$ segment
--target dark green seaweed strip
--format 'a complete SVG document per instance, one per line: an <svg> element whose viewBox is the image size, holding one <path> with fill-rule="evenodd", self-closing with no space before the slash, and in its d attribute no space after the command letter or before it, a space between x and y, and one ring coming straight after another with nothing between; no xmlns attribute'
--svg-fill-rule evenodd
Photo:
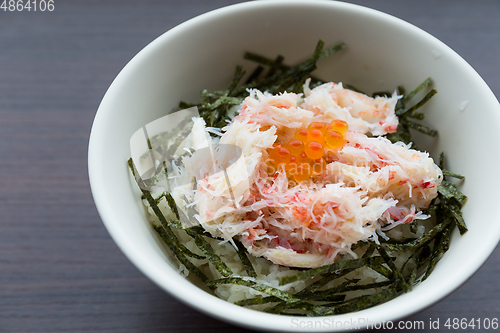
<svg viewBox="0 0 500 333"><path fill-rule="evenodd" d="M136 173L135 167L133 163L132 158L131 157L128 161L128 163L129 167L140 188L142 193L157 217L162 224L164 224L162 223L168 224L168 222L156 203L150 192L144 189L144 183L142 179Z"/></svg>
<svg viewBox="0 0 500 333"><path fill-rule="evenodd" d="M417 265L414 265L414 266L410 273L408 277L408 283L410 290L411 291L412 291L414 286L416 285L416 281L417 277L418 269Z"/></svg>
<svg viewBox="0 0 500 333"><path fill-rule="evenodd" d="M430 78L428 78L418 86L412 91L408 94L406 95L402 98L403 100L402 102L405 104L409 101L419 92L427 87L432 83L432 79ZM397 114L398 116L401 114Z"/></svg>
<svg viewBox="0 0 500 333"><path fill-rule="evenodd" d="M165 153L169 147L175 147L174 152L177 148L178 144L183 141L190 132L192 128L193 123L190 118L183 120L173 128L167 131L157 134L150 138L150 142L154 151L160 152L163 157L168 156L172 156ZM146 154L150 153L149 150Z"/></svg>
<svg viewBox="0 0 500 333"><path fill-rule="evenodd" d="M392 284L393 282L389 280L378 282L368 284L358 285L349 286L344 289L344 292L350 292L354 291L367 290L372 289L385 287Z"/></svg>
<svg viewBox="0 0 500 333"><path fill-rule="evenodd" d="M347 260L339 261L335 263L303 271L297 274L283 277L280 279L279 284L283 285L297 281L302 280L308 279L316 276L321 275L339 270L349 269L353 269L361 267L368 265L380 264L383 262L383 258L379 256L375 257L365 258L359 259Z"/></svg>
<svg viewBox="0 0 500 333"><path fill-rule="evenodd" d="M237 66L235 72L233 79L225 95L228 96L232 96L232 94L234 90L243 76L244 76L245 72L242 68L241 66Z"/></svg>
<svg viewBox="0 0 500 333"><path fill-rule="evenodd" d="M254 82L260 75L264 70L264 67L260 65L255 68L255 69L250 75L247 79L245 83L246 84L248 84Z"/></svg>
<svg viewBox="0 0 500 333"><path fill-rule="evenodd" d="M415 256L414 263L414 267L413 271L417 270L417 272L430 262L432 254L432 250L430 245L428 243L427 245L423 247L419 254L420 255ZM418 280L417 276L415 276L413 281ZM408 279L412 279L411 273Z"/></svg>
<svg viewBox="0 0 500 333"><path fill-rule="evenodd" d="M187 259L184 253L181 249L181 245L179 241L168 225L168 222L159 208L156 204L154 199L149 191L143 189L144 184L142 180L136 173L135 167L131 157L128 161L128 165L141 190L142 194L143 194L153 210L155 214L162 224L162 227L155 227L156 232L157 231L178 260L182 264L192 273L204 282L208 280L208 277L197 267ZM186 248L183 245L182 248Z"/></svg>
<svg viewBox="0 0 500 333"><path fill-rule="evenodd" d="M326 302L341 302L345 299L346 295L339 291L340 292L334 293L324 294L324 295L319 292L315 293L312 295L308 295L308 297L303 297L306 299L311 301ZM356 286L351 286L352 289Z"/></svg>
<svg viewBox="0 0 500 333"><path fill-rule="evenodd" d="M422 249L417 257L415 261L415 265L417 266L417 269L419 269L423 267L430 259L432 254L432 250L430 245L428 244L426 244Z"/></svg>
<svg viewBox="0 0 500 333"><path fill-rule="evenodd" d="M448 171L448 170L441 168L442 171L444 176L447 176L459 179L462 180L466 178L462 175Z"/></svg>
<svg viewBox="0 0 500 333"><path fill-rule="evenodd" d="M413 112L409 114L408 113L408 117L410 117L414 119L420 120L424 120L425 118L425 114L420 112Z"/></svg>
<svg viewBox="0 0 500 333"><path fill-rule="evenodd" d="M444 152L441 152L440 156L439 157L439 162L438 167L439 165L440 169L444 169Z"/></svg>
<svg viewBox="0 0 500 333"><path fill-rule="evenodd" d="M430 259L431 250L429 245L427 245L420 251L420 255L416 256L416 257L413 261L413 267L409 275L408 274L407 282L410 287L410 290L412 290L414 285L415 286L417 282L418 272ZM414 253L405 263L402 268L403 271L404 267L408 262L410 258L414 256Z"/></svg>
<svg viewBox="0 0 500 333"><path fill-rule="evenodd" d="M157 183L162 180L167 178L168 177L168 173L165 167L164 168L165 160L162 165L161 163L152 173L147 179L141 179L143 180L143 184L145 187L145 189L149 189ZM140 157L142 158L151 152L149 150L147 153ZM157 201L162 199L160 198L164 196L164 194L162 194L158 199L157 197ZM161 146L160 149L162 149Z"/></svg>
<svg viewBox="0 0 500 333"><path fill-rule="evenodd" d="M438 131L427 126L420 124L414 122L405 118L400 118L401 122L405 125L418 131L431 136L433 137L437 136L438 132Z"/></svg>
<svg viewBox="0 0 500 333"><path fill-rule="evenodd" d="M393 133L388 133L385 138L389 139L392 143L400 142L404 142L406 144L412 143L412 146L415 150L416 148L411 138L411 134L409 130L409 127L406 125L401 121L399 121L399 123L397 127L397 131Z"/></svg>
<svg viewBox="0 0 500 333"><path fill-rule="evenodd" d="M291 308L286 306L289 304L289 303L282 301L281 302L275 305L269 307L264 310L264 312L276 314L281 312L286 309L290 309ZM305 302L297 302L293 303L290 303L290 305L298 305L300 309L304 307L304 303L311 305L310 304Z"/></svg>
<svg viewBox="0 0 500 333"><path fill-rule="evenodd" d="M227 103L218 108L216 114L215 120L213 124L212 123L212 127L218 128L222 128L227 125L228 121L228 119L230 119L229 111L231 111L231 107L234 105L238 105L239 104L244 100L242 98L240 102L240 103L237 103L233 104Z"/></svg>
<svg viewBox="0 0 500 333"><path fill-rule="evenodd" d="M398 86L397 89L397 95L402 96L404 96L401 98L399 98L396 104L395 109L395 113L398 114L398 112L402 112L399 110L403 110L405 107L404 95L406 94L406 90L405 90L404 86Z"/></svg>
<svg viewBox="0 0 500 333"><path fill-rule="evenodd" d="M274 306L272 306L264 310L265 312L270 313L277 314L281 313L285 310L298 309L305 311L312 311L316 308L319 307L314 305L307 302L299 302L291 303L283 302L283 301L278 304Z"/></svg>
<svg viewBox="0 0 500 333"><path fill-rule="evenodd" d="M393 279L393 274L391 270L384 266L380 264L378 265L372 265L367 267L369 267L376 272L382 275L388 279L391 280Z"/></svg>
<svg viewBox="0 0 500 333"><path fill-rule="evenodd" d="M455 184L445 180L444 179L438 187L438 193L444 196L445 198L450 199L455 199L462 206L466 203L467 199L467 197L461 192L456 188Z"/></svg>
<svg viewBox="0 0 500 333"><path fill-rule="evenodd" d="M215 239L217 239L217 238L213 236L208 232L200 225L196 225L188 228L186 228L186 230L189 229L194 232L198 234L203 235L203 236Z"/></svg>
<svg viewBox="0 0 500 333"><path fill-rule="evenodd" d="M379 245L377 249L379 253L384 259L388 266L391 270L392 271L394 280L397 285L402 288L403 291L406 292L408 291L408 286L402 274L395 265L394 262L387 253L383 245Z"/></svg>
<svg viewBox="0 0 500 333"><path fill-rule="evenodd" d="M394 252L397 252L409 250L416 250L432 241L438 233L442 232L453 220L452 219L448 219L434 227L429 231L420 237L411 242L403 244L387 244L387 243L383 245L386 250Z"/></svg>
<svg viewBox="0 0 500 333"><path fill-rule="evenodd" d="M281 302L281 299L278 298L274 296L261 297L259 296L260 297L251 298L238 301L234 303L235 305L244 306L258 305L263 304Z"/></svg>
<svg viewBox="0 0 500 333"><path fill-rule="evenodd" d="M385 243L392 244L405 244L413 241L417 238L413 237L407 237L403 238L395 239L392 238L385 242Z"/></svg>
<svg viewBox="0 0 500 333"><path fill-rule="evenodd" d="M423 247L416 248L413 252L406 260L401 267L401 272L405 271L406 266L412 259L414 262L414 264L423 265L421 264L425 262L430 258L431 252L431 248L429 244L431 243L434 238L431 239L431 240L423 245ZM418 265L418 269L422 268ZM413 258L416 256L416 259Z"/></svg>
<svg viewBox="0 0 500 333"><path fill-rule="evenodd" d="M427 93L420 101L411 107L407 110L401 113L399 116L403 117L407 116L415 118L418 118L418 116L415 116L416 112L416 110L423 106L428 100L434 96L437 92L437 91L433 89Z"/></svg>
<svg viewBox="0 0 500 333"><path fill-rule="evenodd" d="M441 242L442 246L443 254L449 250L450 245L452 228L450 227L446 229L445 230L443 233L443 237Z"/></svg>
<svg viewBox="0 0 500 333"><path fill-rule="evenodd" d="M183 253L188 256L197 259L206 259L206 257L204 256L199 255L191 251L181 243L179 241L177 245ZM170 221L162 222L162 226L167 229L167 228L171 228L182 229L182 227L179 221L175 221L169 220Z"/></svg>
<svg viewBox="0 0 500 333"><path fill-rule="evenodd" d="M283 58L284 60L283 56L279 55L278 56L276 60L272 60L261 55L256 54L256 53L246 51L244 55L244 59L253 61L262 65L264 65L273 68L286 70L290 67L283 64L282 65Z"/></svg>
<svg viewBox="0 0 500 333"><path fill-rule="evenodd" d="M319 291L297 294L295 295L297 296L304 300L316 300L321 301L333 294L343 293L347 286L357 283L358 281L359 283L359 279L356 279L352 280L347 280L336 286L323 291Z"/></svg>
<svg viewBox="0 0 500 333"><path fill-rule="evenodd" d="M337 287L326 290L321 292L317 292L306 297L300 297L305 300L316 301L336 301L335 296L340 296L335 294L337 294L349 292L366 290L386 287L394 283L392 281L387 280L379 282L360 285L344 284Z"/></svg>
<svg viewBox="0 0 500 333"><path fill-rule="evenodd" d="M246 84L240 87L235 91L234 95L239 96L245 93L248 88L252 88L259 87L260 90L266 90L266 88L270 88L272 86L272 90L279 91L282 86L285 85L284 82L291 82L296 81L298 76L300 76L300 78L305 77L315 68L315 60L313 64L311 60L317 59L319 55L317 51L319 47L321 54L321 49L325 43L320 40L317 45L313 56L309 59L303 62L280 73L255 81L252 83ZM292 85L290 84L284 88L287 88ZM272 92L271 90L268 91Z"/></svg>
<svg viewBox="0 0 500 333"><path fill-rule="evenodd" d="M399 96L403 96L403 98L406 94L406 90L404 86L398 86L397 90L396 91L398 95ZM403 108L404 108L404 99L402 98L400 98L396 104L396 109Z"/></svg>
<svg viewBox="0 0 500 333"><path fill-rule="evenodd" d="M310 73L316 69L316 63L321 53L324 43L322 40L319 40L313 53L310 59L306 61L302 64L296 67L297 69L289 74L285 80L277 85L278 86L269 92L273 94L286 91L291 87L293 92L300 92L301 88L305 81L309 76Z"/></svg>
<svg viewBox="0 0 500 333"><path fill-rule="evenodd" d="M186 109L194 106L198 106L198 104L194 104L185 102L186 101L181 101L180 103L179 101L178 108L181 109Z"/></svg>
<svg viewBox="0 0 500 333"><path fill-rule="evenodd" d="M244 98L238 97L222 96L212 103L207 103L202 105L204 109L204 112L211 111L212 111L224 105L237 105L242 103L243 99Z"/></svg>
<svg viewBox="0 0 500 333"><path fill-rule="evenodd" d="M277 69L286 70L290 69L290 66L282 64L284 58L280 55L274 60L272 60L263 56L256 54L252 52L245 52L244 59L250 60L261 64L273 68L273 67ZM345 43L340 43L329 48L323 51L319 54L318 59L319 60L326 58L339 51L346 47Z"/></svg>
<svg viewBox="0 0 500 333"><path fill-rule="evenodd" d="M336 313L340 314L358 311L362 309L365 309L380 303L384 302L393 298L397 296L398 292L396 288L390 288L379 293L370 295L362 296L349 300L349 303L345 305L337 307Z"/></svg>
<svg viewBox="0 0 500 333"><path fill-rule="evenodd" d="M354 291L358 291L363 290L383 287L388 285L392 283L391 281L385 281L376 283L361 285L356 285L361 279L354 279L352 280L347 280L335 287L333 287L323 291L317 291L313 293L303 294L300 298L304 300L313 301L337 301L342 300L338 298L339 294Z"/></svg>
<svg viewBox="0 0 500 333"><path fill-rule="evenodd" d="M461 235L465 234L468 230L462 215L460 204L454 204L453 201L458 201L454 199L449 199L451 200L444 200L441 204L442 207L445 212L453 217L456 223Z"/></svg>
<svg viewBox="0 0 500 333"><path fill-rule="evenodd" d="M208 286L216 286L220 284L231 284L245 286L266 294L279 298L281 300L288 302L296 302L300 301L300 299L289 293L283 291L279 289L260 283L254 281L248 280L238 277L227 277L222 279L206 281L205 284Z"/></svg>
<svg viewBox="0 0 500 333"><path fill-rule="evenodd" d="M177 219L181 219L180 218L176 202L175 201L175 200L170 193L165 193L165 198L172 212L173 212Z"/></svg>
<svg viewBox="0 0 500 333"><path fill-rule="evenodd" d="M413 286L416 285L418 278L417 274L419 270L431 260L431 256L432 252L431 247L427 245L420 250L420 255L416 256L414 260L414 266L408 278L408 281L412 287Z"/></svg>
<svg viewBox="0 0 500 333"><path fill-rule="evenodd" d="M186 255L195 259L197 259L201 260L206 259L206 257L201 255L199 255L193 252L186 247L181 243L180 242L180 246L179 246L182 252Z"/></svg>
<svg viewBox="0 0 500 333"><path fill-rule="evenodd" d="M358 250L356 249L363 247L361 246L365 245L365 243L360 241L359 241L355 243L351 246L351 251L353 251Z"/></svg>
<svg viewBox="0 0 500 333"><path fill-rule="evenodd" d="M195 253L188 249L186 246L179 242L176 243L176 244L183 253L188 256L193 258L203 260L201 259L206 259L206 257ZM162 225L165 229L169 229L173 227L176 228L181 229L177 227L177 224L173 225L169 223L172 221L170 221L165 224L166 223L162 223Z"/></svg>
<svg viewBox="0 0 500 333"><path fill-rule="evenodd" d="M241 242L237 241L238 240L233 239L238 249L236 252L237 252L239 258L243 265L248 276L256 278L257 274L253 266L248 257L248 253L246 249Z"/></svg>
<svg viewBox="0 0 500 333"><path fill-rule="evenodd" d="M401 85L397 87L397 91L398 95L404 95L402 96L406 95L406 90L404 86Z"/></svg>
<svg viewBox="0 0 500 333"><path fill-rule="evenodd" d="M154 198L156 204L158 205L165 196L167 192L163 192L161 195L156 198ZM142 198L145 199L145 198L146 197Z"/></svg>
<svg viewBox="0 0 500 333"><path fill-rule="evenodd" d="M259 87L259 89L263 90L271 85L276 81L281 80L285 77L284 73L279 73L272 76L253 81L238 88L234 95L238 96L242 95L246 93L246 89ZM288 70L292 72L293 69Z"/></svg>
<svg viewBox="0 0 500 333"><path fill-rule="evenodd" d="M377 246L375 243L370 243L367 249L363 255L362 258L364 258L371 257L373 254Z"/></svg>
<svg viewBox="0 0 500 333"><path fill-rule="evenodd" d="M398 295L398 291L394 288L390 288L379 293L370 295L366 295L355 298L349 300L343 305L334 305L333 307L325 305L315 308L311 314L311 315L322 316L347 313L358 311L375 305L384 302L393 298Z"/></svg>
<svg viewBox="0 0 500 333"><path fill-rule="evenodd" d="M345 269L338 273L329 273L320 279L309 285L296 294L296 296L300 297L300 296L315 292L320 289L326 285L330 282L345 275L346 275L355 270L356 269Z"/></svg>
<svg viewBox="0 0 500 333"><path fill-rule="evenodd" d="M219 90L221 91L210 90L204 89L203 91L202 89L200 96L203 105L204 104L211 103L223 96L227 96L227 90Z"/></svg>
<svg viewBox="0 0 500 333"><path fill-rule="evenodd" d="M168 137L168 142L172 144L167 147L160 145L157 149L162 152L161 153L162 157L167 157L174 156L174 153L185 138L190 134L192 129L193 123L194 122L190 121L182 128L181 128L177 135L170 137ZM179 126L181 126L180 123Z"/></svg>
<svg viewBox="0 0 500 333"><path fill-rule="evenodd" d="M450 236L450 227L448 227L443 230L443 232L438 235L435 240L434 245L428 266L427 267L425 274L422 278L422 281L426 280L428 277L432 272L437 262L442 255L446 252L445 245L445 238Z"/></svg>
<svg viewBox="0 0 500 333"><path fill-rule="evenodd" d="M160 223L164 224L166 226L171 228L182 229L182 226L179 220L168 220L164 219L166 220Z"/></svg>
<svg viewBox="0 0 500 333"><path fill-rule="evenodd" d="M266 309L265 312L277 314L292 314L284 311L287 310L301 310L309 312L316 311L324 311L327 309L321 305L316 305L306 302L299 302L291 303L281 302L281 303ZM335 295L335 300L333 304L339 304L345 299L344 295ZM298 313L293 313L293 315L298 315ZM305 313L301 315L306 315Z"/></svg>
<svg viewBox="0 0 500 333"><path fill-rule="evenodd" d="M267 77L272 76L281 68L283 68L283 64L282 63L284 59L284 57L280 55L279 54L270 67L270 68L267 74L266 75Z"/></svg>
<svg viewBox="0 0 500 333"><path fill-rule="evenodd" d="M154 226L155 229L182 265L184 265L188 270L188 271L196 276L203 282L205 282L209 280L207 276L196 266L190 261L186 257L179 247L179 242L177 238L169 228L162 227L158 226ZM209 286L210 289L214 289L212 288Z"/></svg>
<svg viewBox="0 0 500 333"><path fill-rule="evenodd" d="M296 302L292 303L281 301L279 303L266 309L265 308L265 312L277 314L291 314L284 311L287 310L301 310L309 312L315 311L325 311L328 309L320 305L312 304L306 301ZM345 300L345 295L330 295L331 301L335 303L328 303L330 304L340 304ZM293 313L293 315L307 315L304 313Z"/></svg>
<svg viewBox="0 0 500 333"><path fill-rule="evenodd" d="M345 48L346 46L346 44L345 43L341 43L326 49L322 51L319 56L318 59L319 60L326 58L339 51Z"/></svg>
<svg viewBox="0 0 500 333"><path fill-rule="evenodd" d="M193 229L187 228L185 230L188 235L194 238L195 243L202 252L221 275L227 277L232 275L233 273L232 271L222 260L215 252L211 246L200 234L196 233Z"/></svg>

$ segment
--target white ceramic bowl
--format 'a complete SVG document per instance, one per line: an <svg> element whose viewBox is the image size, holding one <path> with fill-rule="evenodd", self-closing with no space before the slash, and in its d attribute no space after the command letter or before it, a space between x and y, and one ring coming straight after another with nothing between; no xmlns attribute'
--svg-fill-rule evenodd
<svg viewBox="0 0 500 333"><path fill-rule="evenodd" d="M469 230L463 237L454 232L450 249L439 263L431 276L412 291L386 303L355 313L336 316L337 321L365 318L373 322L397 320L426 308L451 293L475 273L494 249L500 238L500 221L498 209L500 178L496 176L500 158L490 147L500 147L500 107L492 92L478 74L457 54L437 39L412 25L384 13L350 4L326 1L258 1L221 8L190 20L165 33L142 50L130 61L113 82L102 101L94 121L89 148L89 172L92 191L100 215L111 236L128 258L149 278L176 298L209 315L234 324L256 329L288 331L307 331L305 319L264 313L233 305L203 291L178 274L159 245L139 203L135 185L130 180L126 162L130 154L129 141L132 134L142 126L164 115L181 101L197 101L201 89L220 89L226 87L237 63L249 67L250 63L242 59L243 51L250 50L272 57L282 53L289 64L308 58L320 37L329 46L341 42L347 43L347 49L320 63L317 75L324 79L349 83L366 91L391 90L402 84L410 90L430 75L439 93L429 102L426 121L439 130L439 138L430 140L425 139L421 146L429 149L435 157L442 151L446 152L449 169L467 176L462 189L470 198L463 211ZM331 331L325 324L309 331Z"/></svg>

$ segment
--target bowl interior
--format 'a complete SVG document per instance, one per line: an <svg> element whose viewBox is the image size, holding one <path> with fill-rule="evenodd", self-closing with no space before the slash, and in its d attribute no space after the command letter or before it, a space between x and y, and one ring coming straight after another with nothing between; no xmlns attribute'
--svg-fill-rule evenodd
<svg viewBox="0 0 500 333"><path fill-rule="evenodd" d="M310 56L318 40L323 39L327 47L342 42L348 44L346 49L320 62L316 75L325 80L349 83L369 93L382 90L393 90L400 84L411 90L428 77L432 78L438 94L425 106L426 120L422 122L439 130L439 137L432 139L423 137L420 146L430 151L435 158L444 150L448 169L467 176L460 188L470 198L463 211L470 232L462 236L455 232L449 252L441 260L430 277L411 292L388 302L352 315L337 316L339 320L349 320L351 316L369 318L373 321L394 320L418 311L441 299L464 283L485 261L498 242L500 235L499 212L493 209L497 202L496 189L500 187L500 178L494 176L500 158L488 148L500 145L500 108L496 99L479 75L459 56L438 40L410 24L380 12L344 3L317 1L261 1L231 6L202 15L169 31L154 41L133 58L111 85L100 106L93 125L89 149L89 171L92 190L97 207L106 227L117 244L132 262L155 283L181 300L210 315L244 326L272 330L300 330L292 326L291 317L271 315L235 306L206 293L180 276L149 225L140 203L136 187L129 175L126 162L130 155L129 142L131 135L142 126L164 115L177 106L179 101L198 102L201 89L223 89L230 82L236 65L243 65L249 73L256 65L242 58L247 49L272 58L282 53L287 64L293 64Z"/></svg>

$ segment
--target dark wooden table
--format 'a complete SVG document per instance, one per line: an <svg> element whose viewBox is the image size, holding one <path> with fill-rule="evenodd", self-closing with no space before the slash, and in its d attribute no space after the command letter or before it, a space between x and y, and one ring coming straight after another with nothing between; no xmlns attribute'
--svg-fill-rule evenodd
<svg viewBox="0 0 500 333"><path fill-rule="evenodd" d="M215 320L186 307L156 287L129 262L111 240L96 211L90 191L87 173L87 145L92 121L101 99L114 77L137 52L152 40L175 25L204 12L236 2L228 0L166 1L143 0L139 1L55 0L55 11L0 11L0 323L0 332L242 332L247 331ZM420 1L359 0L354 2L387 12L415 24L445 42L467 60L482 76L496 95L500 97L500 1L425 0ZM476 275L448 298L428 309L407 319L411 321L422 320L426 323L424 332L430 332L428 320L440 318L442 332L446 318L500 318L500 251L498 247Z"/></svg>

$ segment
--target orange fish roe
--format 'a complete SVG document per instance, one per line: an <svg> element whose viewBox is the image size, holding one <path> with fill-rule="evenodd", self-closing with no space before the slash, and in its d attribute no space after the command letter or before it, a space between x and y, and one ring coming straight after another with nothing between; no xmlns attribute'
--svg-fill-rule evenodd
<svg viewBox="0 0 500 333"><path fill-rule="evenodd" d="M288 162L289 159L291 155L289 150L284 147L280 144L275 144L269 151L269 156L273 163L277 165L281 163Z"/></svg>
<svg viewBox="0 0 500 333"><path fill-rule="evenodd" d="M298 162L297 161L297 157L295 156L291 156L288 162L288 163L285 164L285 170L288 172L293 169Z"/></svg>
<svg viewBox="0 0 500 333"><path fill-rule="evenodd" d="M317 130L323 133L324 135L326 132L326 126L330 124L327 124L319 122L312 122L307 128L308 131L315 130Z"/></svg>
<svg viewBox="0 0 500 333"><path fill-rule="evenodd" d="M310 142L316 142L322 144L325 142L325 138L323 133L320 131L316 129L312 129L314 130L309 131L307 135L306 142L303 143L306 144Z"/></svg>
<svg viewBox="0 0 500 333"><path fill-rule="evenodd" d="M296 164L295 168L290 171L292 172L290 172L295 180L296 181L298 182L308 180L311 176L312 172L312 168L310 164L306 163L299 163L301 164Z"/></svg>
<svg viewBox="0 0 500 333"><path fill-rule="evenodd" d="M333 129L334 130L342 135L343 135L347 132L348 128L348 124L344 121L343 120L335 119L330 124L331 129Z"/></svg>
<svg viewBox="0 0 500 333"><path fill-rule="evenodd" d="M314 141L311 141L306 144L304 151L309 158L314 159L314 160L322 157L324 153L324 148L322 144Z"/></svg>
<svg viewBox="0 0 500 333"><path fill-rule="evenodd" d="M310 163L311 161L311 160L306 154L303 150L301 153L297 155L297 163Z"/></svg>
<svg viewBox="0 0 500 333"><path fill-rule="evenodd" d="M293 140L289 142L287 146L288 149L292 155L297 155L304 151L304 144L302 141L298 140Z"/></svg>
<svg viewBox="0 0 500 333"><path fill-rule="evenodd" d="M339 120L334 120L329 123L313 122L307 128L303 128L296 131L292 140L285 144L275 144L268 151L271 164L278 166L279 171L283 165L288 175L298 182L308 180L312 176L322 173L328 163L325 160L328 151L340 149L344 144L344 135L348 129L348 125L345 121Z"/></svg>
<svg viewBox="0 0 500 333"><path fill-rule="evenodd" d="M330 130L326 136L326 144L329 148L333 149L337 149L341 147L342 146L344 142L343 135L340 133L334 130Z"/></svg>
<svg viewBox="0 0 500 333"><path fill-rule="evenodd" d="M311 162L312 171L312 175L317 175L322 173L326 167L327 164L324 158L321 158L314 160L312 164Z"/></svg>
<svg viewBox="0 0 500 333"><path fill-rule="evenodd" d="M301 129L295 132L294 138L303 142L305 142L307 135L309 131L306 129Z"/></svg>

